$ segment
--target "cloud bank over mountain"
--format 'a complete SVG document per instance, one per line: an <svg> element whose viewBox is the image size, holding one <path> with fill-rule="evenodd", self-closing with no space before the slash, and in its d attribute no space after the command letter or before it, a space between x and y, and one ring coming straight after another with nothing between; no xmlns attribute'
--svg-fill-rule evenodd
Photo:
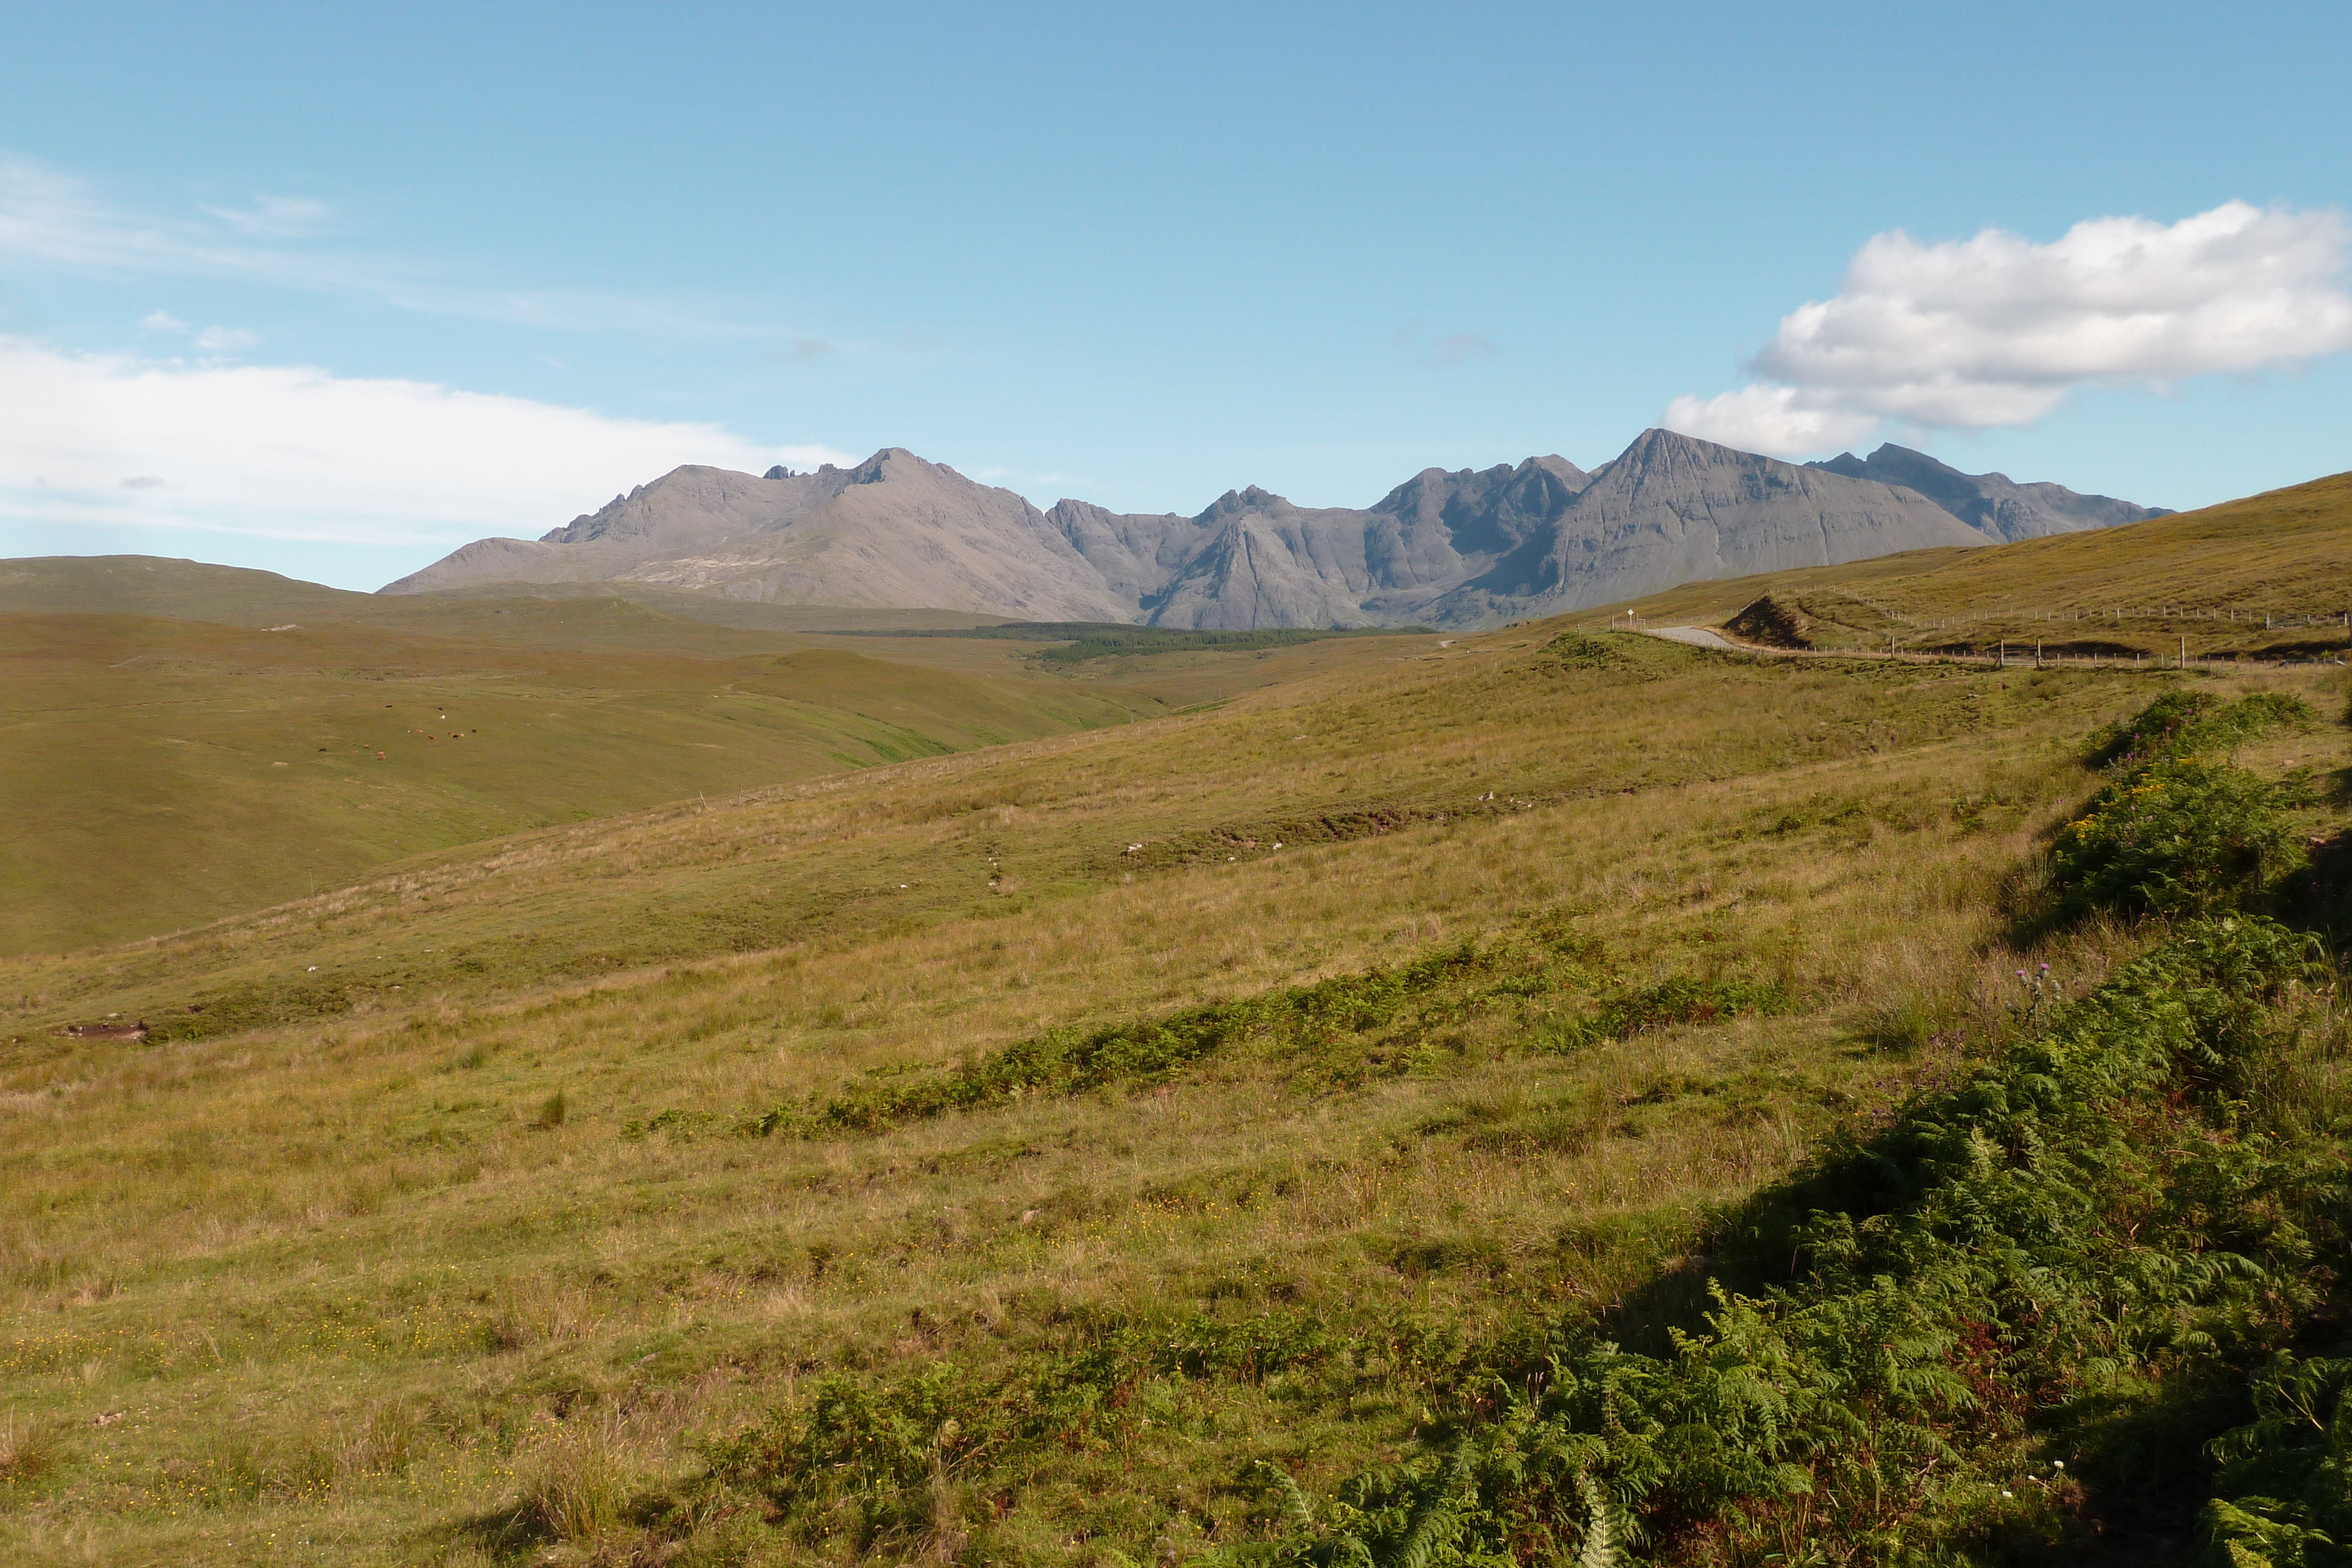
<svg viewBox="0 0 2352 1568"><path fill-rule="evenodd" d="M2209 374L2284 369L2352 349L2352 298L2345 283L2352 229L2340 211L2261 208L2235 200L2167 226L2137 216L2088 219L2048 245L1991 227L1965 241L1923 243L1898 230L1873 237L1853 259L1839 294L1792 311L1746 367L1755 382L1711 398L1677 397L1663 423L1700 438L1788 455L1860 443L1890 423L1940 430L2031 425L2083 386L2168 383Z"/></svg>

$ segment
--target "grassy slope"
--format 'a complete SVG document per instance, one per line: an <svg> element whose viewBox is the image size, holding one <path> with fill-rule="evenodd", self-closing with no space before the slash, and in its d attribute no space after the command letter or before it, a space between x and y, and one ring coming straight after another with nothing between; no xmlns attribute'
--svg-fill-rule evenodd
<svg viewBox="0 0 2352 1568"><path fill-rule="evenodd" d="M1040 668L1037 643L823 635L806 629L968 624L949 613L740 607L674 592L388 598L343 592L249 570L126 556L0 562L0 953L49 950L168 932L344 882L384 862L540 825L1160 714L1375 653L1294 648L1249 658L1184 653Z"/></svg>
<svg viewBox="0 0 2352 1568"><path fill-rule="evenodd" d="M1158 868L1271 857L1273 844L1338 843L1640 789L1764 775L1973 736L2003 724L2025 690L1954 672L1863 666L1787 674L1634 639L1609 653L1618 669L1577 669L1531 632L1516 631L1406 658L1326 653L1321 669L1207 715L1151 722L1127 732L1056 739L669 808L622 824L585 823L412 862L318 902L89 960L17 966L44 1024L128 1009L164 1018L201 1004L208 1013L173 1031L376 1000L391 983L471 998L510 987L903 924L996 917L1009 902L1061 894ZM1247 662L1254 671L1351 644L1331 642ZM288 972L284 931L307 927L301 975ZM385 953L385 933L398 932L401 968Z"/></svg>
<svg viewBox="0 0 2352 1568"><path fill-rule="evenodd" d="M1168 706L1144 693L1038 678L1006 658L887 661L801 639L725 632L607 600L485 610L458 635L320 620L281 632L135 616L0 614L0 951L22 951L148 936L343 882L385 862L533 826L937 752L1122 721Z"/></svg>
<svg viewBox="0 0 2352 1568"><path fill-rule="evenodd" d="M2173 656L2185 635L2191 652L2290 658L2340 655L2352 639L2344 627L2347 576L2352 572L2352 473L2120 528L2060 536L1980 549L1924 551L1727 582L1694 583L1623 605L1652 620L1720 623L1761 592L1791 598L1817 619L1820 644L1883 649L1890 631L1906 646L1990 646L2000 641Z"/></svg>
<svg viewBox="0 0 2352 1568"><path fill-rule="evenodd" d="M478 1562L631 1547L625 1501L692 1471L697 1443L794 1400L826 1368L1026 1365L1128 1318L1159 1333L1353 1335L1361 1367L1163 1379L1086 1419L1062 1455L986 1497L941 1490L930 1540L1015 1559L1171 1550L1244 1526L1246 1462L1276 1456L1327 1481L1406 1443L1452 1336L1475 1340L1546 1302L1608 1299L1685 1245L1706 1204L1733 1199L2002 1028L1995 894L2039 828L2084 788L2079 737L2156 690L2158 676L1754 664L1628 638L1557 647L1528 627L1411 658L1314 653L1332 664L1195 716L920 761L449 852L349 890L139 949L10 966L5 1206L12 1414L55 1458L0 1521L0 1538L29 1561ZM1472 936L1517 951L1549 930L1576 956L1526 997L1437 992L1407 1025L1292 1056L1239 1051L1164 1081L817 1141L730 1136L731 1123L792 1095L844 1092L1066 1023L1135 1017L1418 956ZM1563 1009L1667 975L1745 976L1781 986L1792 1009L1563 1056L1528 1049ZM194 1039L145 1048L58 1039L58 1022L169 1009ZM849 1547L794 1545L741 1517L696 1533L778 1562ZM2097 935L2051 955L2073 985L2100 974L2116 946ZM2342 762L2340 740L2296 737L2301 764ZM273 1011L294 1021L246 1033L208 1030Z"/></svg>

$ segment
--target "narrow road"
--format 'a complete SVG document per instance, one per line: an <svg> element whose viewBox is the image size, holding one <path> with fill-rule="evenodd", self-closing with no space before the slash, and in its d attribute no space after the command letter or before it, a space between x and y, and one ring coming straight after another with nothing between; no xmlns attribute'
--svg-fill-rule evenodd
<svg viewBox="0 0 2352 1568"><path fill-rule="evenodd" d="M1646 634L1701 647L1723 651L1743 651L1710 629L1690 626L1641 627Z"/></svg>

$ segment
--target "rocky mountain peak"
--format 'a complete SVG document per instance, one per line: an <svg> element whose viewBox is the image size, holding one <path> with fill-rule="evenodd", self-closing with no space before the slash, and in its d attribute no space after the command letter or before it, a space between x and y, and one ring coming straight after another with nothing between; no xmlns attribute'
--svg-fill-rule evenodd
<svg viewBox="0 0 2352 1568"><path fill-rule="evenodd" d="M2011 540L2111 526L2169 514L2165 508L2138 506L2105 496L2080 494L2053 484L2018 484L2000 472L1969 475L1929 455L1889 442L1883 444L1864 460L1849 452L1805 466L1815 471L1901 486L1926 497L1994 539Z"/></svg>
<svg viewBox="0 0 2352 1568"><path fill-rule="evenodd" d="M1244 513L1287 505L1285 498L1253 484L1238 491L1229 490L1196 517L1195 521L1202 526L1217 523Z"/></svg>
<svg viewBox="0 0 2352 1568"><path fill-rule="evenodd" d="M1070 498L1042 514L1019 494L978 483L900 447L884 447L856 465L798 474L780 465L761 476L689 465L641 486L537 540L479 540L386 590L413 593L486 584L635 580L761 601L953 609L1042 620L1127 620L1192 628L1417 623L1465 628L1578 609L1690 581L2135 520L2154 509L1995 475L1969 476L1902 446L1801 465L1654 428L1591 475L1554 454L1479 469L1424 468L1368 508L1299 507L1258 485L1227 492L1197 515L1124 514Z"/></svg>

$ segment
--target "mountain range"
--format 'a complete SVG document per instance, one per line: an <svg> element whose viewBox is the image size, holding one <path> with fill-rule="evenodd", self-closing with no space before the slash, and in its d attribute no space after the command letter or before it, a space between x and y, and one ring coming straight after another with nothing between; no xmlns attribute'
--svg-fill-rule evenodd
<svg viewBox="0 0 2352 1568"><path fill-rule="evenodd" d="M1610 603L1686 582L1854 560L1908 549L1975 546L2138 521L2165 511L1996 474L1971 476L1899 445L1800 465L1654 428L1591 474L1556 455L1480 470L1424 469L1368 508L1303 507L1255 486L1228 492L1199 514L1122 514L1067 498L1047 510L894 446L852 467L756 475L685 465L536 540L484 538L381 591L394 593L608 580L650 583L767 602L948 609L1026 620L1122 622L1200 629L1402 625L1466 628Z"/></svg>

